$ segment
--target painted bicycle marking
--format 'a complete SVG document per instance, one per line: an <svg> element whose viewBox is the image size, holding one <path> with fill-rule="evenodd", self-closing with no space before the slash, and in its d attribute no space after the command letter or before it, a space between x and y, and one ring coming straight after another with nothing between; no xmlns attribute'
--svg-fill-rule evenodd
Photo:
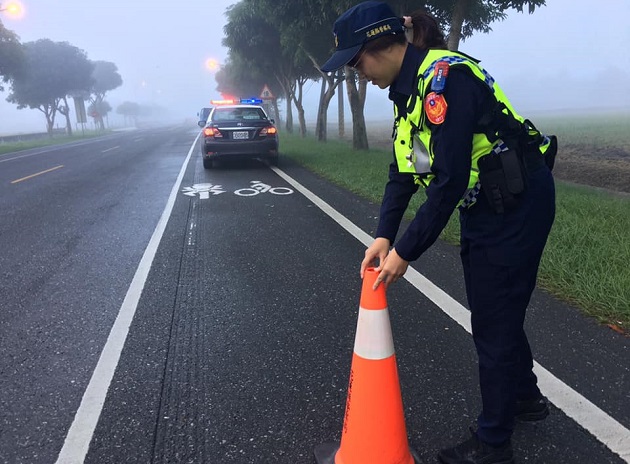
<svg viewBox="0 0 630 464"><path fill-rule="evenodd" d="M273 187L260 181L251 181L251 186L234 191L235 194L241 196L253 196L257 195L261 193L269 193L277 195L288 195L294 192L291 188L285 187Z"/></svg>
<svg viewBox="0 0 630 464"><path fill-rule="evenodd" d="M276 195L289 195L294 193L293 189L286 187L273 187L270 185L257 180L255 181L250 181L250 187L238 189L233 192L235 195L247 197L255 196L262 193L270 193ZM222 185L214 185L210 183L199 183L194 185L191 187L186 187L182 189L182 193L187 196L196 197L200 199L208 199L211 195L215 196L227 192Z"/></svg>

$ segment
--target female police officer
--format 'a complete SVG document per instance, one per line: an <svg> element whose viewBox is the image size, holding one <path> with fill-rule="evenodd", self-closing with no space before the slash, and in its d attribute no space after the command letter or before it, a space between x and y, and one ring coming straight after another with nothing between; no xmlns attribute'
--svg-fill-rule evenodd
<svg viewBox="0 0 630 464"><path fill-rule="evenodd" d="M378 261L379 276L375 285L394 283L405 273L409 262L415 260L433 244L455 210L459 209L461 228L461 257L474 341L478 355L482 409L471 437L455 447L441 450L438 456L442 463L513 463L511 439L514 419L539 420L547 417L548 407L538 388L530 348L523 327L525 312L535 285L538 266L555 214L555 191L550 169L555 151L555 139L541 135L531 123L518 115L503 92L477 61L463 54L445 50L443 36L436 23L428 15L416 14L411 16L414 46L407 43L402 22L385 3L366 1L346 11L334 24L336 51L321 69L327 73L349 64L361 77L382 89L389 88L389 98L393 101L395 118L394 155L381 207L379 223L373 244L366 250L360 273ZM392 247L409 200L420 186L425 187L427 198L406 230Z"/></svg>

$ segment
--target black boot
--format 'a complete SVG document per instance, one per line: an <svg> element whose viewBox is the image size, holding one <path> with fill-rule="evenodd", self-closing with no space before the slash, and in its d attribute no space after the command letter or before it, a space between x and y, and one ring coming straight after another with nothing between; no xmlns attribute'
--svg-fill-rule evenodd
<svg viewBox="0 0 630 464"><path fill-rule="evenodd" d="M438 454L439 461L444 464L514 464L512 447L509 441L505 444L499 447L493 447L479 440L476 433L471 429L471 438L454 447L441 450Z"/></svg>
<svg viewBox="0 0 630 464"><path fill-rule="evenodd" d="M520 421L529 422L539 421L545 419L549 414L549 409L546 400L542 397L530 400L516 401L516 407L515 418Z"/></svg>

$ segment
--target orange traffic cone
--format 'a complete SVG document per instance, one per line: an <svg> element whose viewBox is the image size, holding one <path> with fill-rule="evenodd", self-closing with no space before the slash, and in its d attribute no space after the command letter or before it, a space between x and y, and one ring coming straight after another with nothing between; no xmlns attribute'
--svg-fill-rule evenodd
<svg viewBox="0 0 630 464"><path fill-rule="evenodd" d="M367 268L364 274L353 356L348 389L345 414L340 445L336 444L325 444L315 447L315 457L318 464L413 464L419 462L417 455L409 448L407 436L398 374L384 285L379 285L376 291L372 288L378 275L374 268Z"/></svg>

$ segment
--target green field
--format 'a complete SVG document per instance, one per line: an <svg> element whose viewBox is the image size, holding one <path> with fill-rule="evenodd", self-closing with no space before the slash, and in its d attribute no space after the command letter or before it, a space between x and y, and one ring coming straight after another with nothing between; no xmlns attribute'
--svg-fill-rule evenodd
<svg viewBox="0 0 630 464"><path fill-rule="evenodd" d="M557 182L557 216L542 260L539 276L539 286L603 323L612 324L628 332L630 323L630 199L590 188L571 185ZM374 202L380 202L387 177L388 166L392 154L386 150L353 151L346 142L334 141L319 143L312 139L282 133L281 141L282 154L335 183ZM452 244L458 244L459 226L455 213L441 237ZM407 219L411 219L425 196L420 193L413 200L407 212ZM571 124L566 131L580 131ZM622 143L622 132L616 143Z"/></svg>
<svg viewBox="0 0 630 464"><path fill-rule="evenodd" d="M560 140L573 146L596 147L598 151L613 148L624 150L630 155L630 113L626 112L616 114L612 113L588 115L543 116L535 117L535 124L543 132L556 134Z"/></svg>

